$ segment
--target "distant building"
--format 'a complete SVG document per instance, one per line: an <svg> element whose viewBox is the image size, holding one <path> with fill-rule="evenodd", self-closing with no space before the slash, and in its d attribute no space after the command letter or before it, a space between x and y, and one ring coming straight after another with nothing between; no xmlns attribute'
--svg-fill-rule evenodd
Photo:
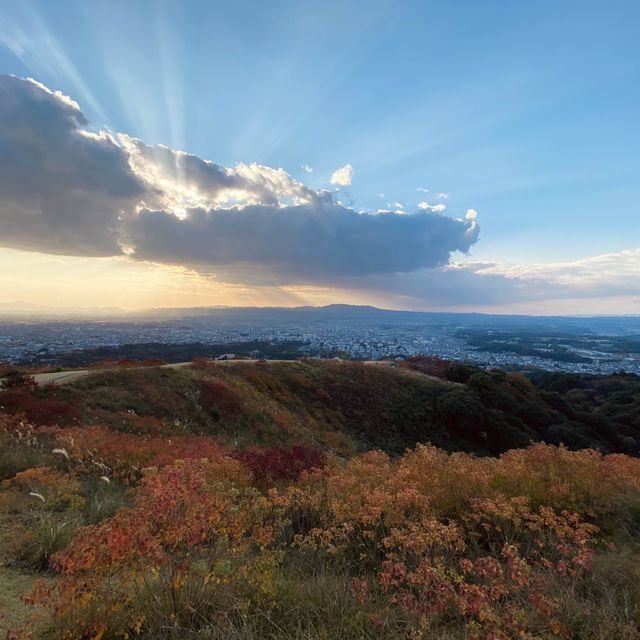
<svg viewBox="0 0 640 640"><path fill-rule="evenodd" d="M229 354L224 354L216 357L215 360L220 361L233 360L237 358L236 354L228 353Z"/></svg>

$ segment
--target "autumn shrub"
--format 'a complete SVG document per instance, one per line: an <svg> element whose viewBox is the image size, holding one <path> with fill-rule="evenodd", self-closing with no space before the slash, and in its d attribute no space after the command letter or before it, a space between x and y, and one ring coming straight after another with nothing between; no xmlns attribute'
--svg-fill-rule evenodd
<svg viewBox="0 0 640 640"><path fill-rule="evenodd" d="M31 374L20 369L7 365L3 364L0 369L0 387L7 389L31 388L35 386L35 380Z"/></svg>
<svg viewBox="0 0 640 640"><path fill-rule="evenodd" d="M34 569L46 569L51 556L65 547L68 543L81 520L80 510L84 507L85 501L80 494L80 481L70 474L47 467L36 467L19 472L9 479L4 480L0 486L0 516L5 522L5 526L11 525L8 534L14 538L10 543L11 552L5 560Z"/></svg>
<svg viewBox="0 0 640 640"><path fill-rule="evenodd" d="M240 396L227 385L223 382L218 380L204 380L200 382L199 391L199 402L201 407L210 414L219 418L232 418L237 416L241 411L242 405Z"/></svg>
<svg viewBox="0 0 640 640"><path fill-rule="evenodd" d="M87 498L77 513L90 525L79 528L47 562L59 575L56 581L37 585L28 598L49 610L55 630L66 638L141 636L152 638L326 638L476 638L486 640L513 640L517 638L639 638L638 541L631 527L640 481L638 459L538 444L491 459L451 453L423 444L395 459L377 450L344 460L326 458L312 446L231 451L212 444L213 440L188 437L168 455L157 448L163 438L133 436L101 429L42 429L65 443L70 471L36 469L4 485L4 494L25 496L43 477L50 488L46 499L61 510L46 510L62 520L74 509L65 494ZM127 490L115 470L126 459L140 471ZM91 494L108 498L113 489L113 504L90 515ZM112 462L106 483L90 465L99 459ZM33 496L29 514L37 513L42 500ZM194 455L208 446L206 460ZM171 455L186 452L181 461Z"/></svg>
<svg viewBox="0 0 640 640"><path fill-rule="evenodd" d="M25 408L32 402L32 396L28 389L11 387L13 388L7 388L0 391L0 409L6 413L14 414L20 411L25 412Z"/></svg>
<svg viewBox="0 0 640 640"><path fill-rule="evenodd" d="M110 423L112 427L117 427L119 431L124 431L139 435L162 435L169 436L175 434L179 425L153 416L139 415L132 411L120 411L111 416Z"/></svg>
<svg viewBox="0 0 640 640"><path fill-rule="evenodd" d="M111 519L81 529L66 550L53 557L52 564L62 575L55 585L39 585L32 594L32 600L48 607L59 623L68 627L68 637L79 638L98 631L95 626L100 618L101 632L116 633L157 626L178 628L185 624L193 626L210 614L230 584L240 597L273 599L275 592L271 573L279 561L278 555L268 549L278 532L279 525L271 501L249 486L248 479L239 462L223 455L213 460L194 460L188 463L177 462L145 477L132 505L121 509ZM120 611L115 623L110 612Z"/></svg>
<svg viewBox="0 0 640 640"><path fill-rule="evenodd" d="M192 358L192 366L196 369L202 370L206 370L211 367L215 366L215 362L212 358L208 357L200 356L196 356Z"/></svg>
<svg viewBox="0 0 640 640"><path fill-rule="evenodd" d="M107 428L97 427L80 427L40 429L40 433L47 433L53 436L57 445L65 450L84 472L95 474L99 472L134 481L138 481L147 467L162 467L180 459L187 460L205 458L217 459L227 451L212 438L207 436L187 435L178 435L172 438L168 437L140 435L113 431Z"/></svg>
<svg viewBox="0 0 640 640"><path fill-rule="evenodd" d="M80 481L72 475L47 467L38 467L29 469L18 473L12 478L2 482L2 492L0 496L0 507L14 511L20 511L37 508L41 510L62 511L68 509L81 509L85 502L80 493Z"/></svg>
<svg viewBox="0 0 640 640"><path fill-rule="evenodd" d="M429 621L429 633L438 633L454 620L466 637L509 638L514 630L521 634L560 633L563 629L560 601L549 596L550 583L563 582L569 590L579 585L591 566L594 538L598 529L573 512L555 510L549 506L532 506L527 496L509 497L493 486L493 478L503 470L500 459L477 459L464 454L449 455L432 447L421 446L394 462L381 453L368 453L342 465L304 475L300 483L287 491L288 516L299 525L294 541L298 547L339 561L333 565L352 572L355 595L363 601L385 595L388 605L416 618L416 623L425 616Z"/></svg>
<svg viewBox="0 0 640 640"><path fill-rule="evenodd" d="M87 368L94 369L128 368L132 368L141 365L138 361L128 358L122 358L120 359L104 359L95 361L89 364Z"/></svg>
<svg viewBox="0 0 640 640"><path fill-rule="evenodd" d="M0 391L0 406L5 412L13 414L23 414L26 420L35 425L76 424L80 419L82 414L79 407L70 402L41 396L27 388L12 388Z"/></svg>
<svg viewBox="0 0 640 640"><path fill-rule="evenodd" d="M234 457L250 470L253 480L261 485L286 480L290 481L297 480L302 472L314 469L321 469L326 464L326 455L319 447L303 444L286 447L256 448L249 450L233 452Z"/></svg>
<svg viewBox="0 0 640 640"><path fill-rule="evenodd" d="M36 425L62 425L78 423L82 416L81 409L68 401L45 398L41 398L31 404L26 411L26 418L32 423Z"/></svg>
<svg viewBox="0 0 640 640"><path fill-rule="evenodd" d="M497 471L492 480L492 486L513 496L527 495L534 504L550 505L557 509L569 509L590 515L601 528L605 528L610 532L614 529L624 527L628 534L635 536L640 535L640 459L620 454L605 455L594 450L571 451L562 446L558 447L538 443L523 450L512 450L500 456Z"/></svg>

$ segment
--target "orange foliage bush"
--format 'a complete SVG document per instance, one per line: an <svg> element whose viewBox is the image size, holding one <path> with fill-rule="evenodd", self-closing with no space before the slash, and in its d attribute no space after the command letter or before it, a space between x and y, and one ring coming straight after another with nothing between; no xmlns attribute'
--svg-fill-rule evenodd
<svg viewBox="0 0 640 640"><path fill-rule="evenodd" d="M66 638L82 638L100 635L108 630L112 633L127 633L150 621L150 611L172 624L199 614L194 608L194 592L206 592L202 607L217 588L236 579L255 578L254 571L268 565L269 554L266 550L279 531L271 500L248 486L248 479L239 462L220 455L215 458L176 462L144 477L132 506L123 508L113 517L99 524L82 528L67 549L52 558L51 565L62 574L56 583L39 583L28 597L29 601L46 606L57 619L67 625ZM158 588L167 593L156 602L154 594ZM250 554L261 551L261 557L254 560Z"/></svg>
<svg viewBox="0 0 640 640"><path fill-rule="evenodd" d="M133 491L133 503L97 524L81 528L67 548L53 556L50 565L60 573L59 581L37 585L28 599L49 609L66 639L124 634L152 628L155 620L192 629L216 613L212 608L224 593L250 592L253 605L263 597L274 601L283 554L301 554L310 567L316 560L351 580L353 601L368 611L380 612L433 636L452 627L463 637L491 640L558 636L570 637L560 593L579 593L587 582L600 525L607 526L618 504L632 504L640 489L640 460L536 444L495 458L481 458L422 445L396 459L375 450L343 462L322 459L323 467L304 472L284 489L261 492L251 485L251 473L275 466L283 473L294 455L294 450L251 451L250 460L215 445L211 438L189 437L170 439L133 436L97 428L41 429L67 448L71 466L81 471L79 460L101 460L124 476L135 469L141 484ZM44 477L48 486L74 494L68 475L41 468L17 476L5 489L23 491ZM371 627L385 623L381 613L371 614Z"/></svg>
<svg viewBox="0 0 640 640"><path fill-rule="evenodd" d="M378 451L364 454L339 467L334 466L306 474L298 485L289 489L284 498L292 521L299 526L295 543L302 548L336 557L360 574L354 581L354 595L364 601L384 594L389 604L411 615L428 617L435 626L454 617L466 625L466 637L505 639L541 631L560 633L560 603L550 595L556 581L579 581L590 566L597 527L584 521L577 513L547 506L558 502L557 476L549 471L565 460L562 499L566 504L591 505L615 489L634 489L640 477L640 466L628 461L627 479L619 475L621 456L601 456L594 452L575 452L538 445L497 458L478 459L466 454L448 454L429 446L419 446L394 462ZM588 460L600 481L579 482ZM527 476L526 469L535 463L538 467Z"/></svg>
<svg viewBox="0 0 640 640"><path fill-rule="evenodd" d="M40 467L26 470L16 474L12 479L3 481L1 485L3 490L0 494L0 505L13 509L21 510L28 509L48 509L53 510L76 509L81 507L85 501L79 494L80 490L80 483L78 479L70 474L57 471L48 467Z"/></svg>
<svg viewBox="0 0 640 640"><path fill-rule="evenodd" d="M173 438L154 436L139 436L110 430L103 427L72 427L68 428L39 429L39 432L53 435L58 445L64 448L72 459L79 461L89 470L94 471L98 468L108 467L109 472L117 476L134 480L139 479L143 469L150 467L163 467L179 459L190 460L203 458L218 459L226 454L228 450L216 443L210 436L180 435Z"/></svg>

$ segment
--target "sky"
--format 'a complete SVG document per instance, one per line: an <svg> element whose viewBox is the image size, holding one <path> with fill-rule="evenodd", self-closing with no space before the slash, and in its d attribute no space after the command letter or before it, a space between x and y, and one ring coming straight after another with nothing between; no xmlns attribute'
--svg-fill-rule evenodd
<svg viewBox="0 0 640 640"><path fill-rule="evenodd" d="M70 0L2 0L0 14L0 304L18 302L77 308L103 306L124 308L224 305L374 304L386 308L544 314L640 314L640 38L640 4L634 0L513 2L509 0L265 2Z"/></svg>

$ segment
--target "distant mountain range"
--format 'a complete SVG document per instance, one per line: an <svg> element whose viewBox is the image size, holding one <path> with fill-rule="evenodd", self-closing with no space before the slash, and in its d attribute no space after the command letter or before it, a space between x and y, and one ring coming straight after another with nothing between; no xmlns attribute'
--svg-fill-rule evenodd
<svg viewBox="0 0 640 640"><path fill-rule="evenodd" d="M465 327L527 330L527 329L597 333L615 333L640 332L640 315L614 316L534 316L474 313L430 312L385 309L369 306L334 304L324 306L278 307L227 307L223 306L149 309L134 311L128 311L113 307L63 308L22 302L0 303L0 318L15 319L24 317L41 320L52 319L111 319L120 321L153 320L189 320L202 321L208 319L222 321L239 321L256 323L319 322L356 322L397 324L454 325Z"/></svg>

